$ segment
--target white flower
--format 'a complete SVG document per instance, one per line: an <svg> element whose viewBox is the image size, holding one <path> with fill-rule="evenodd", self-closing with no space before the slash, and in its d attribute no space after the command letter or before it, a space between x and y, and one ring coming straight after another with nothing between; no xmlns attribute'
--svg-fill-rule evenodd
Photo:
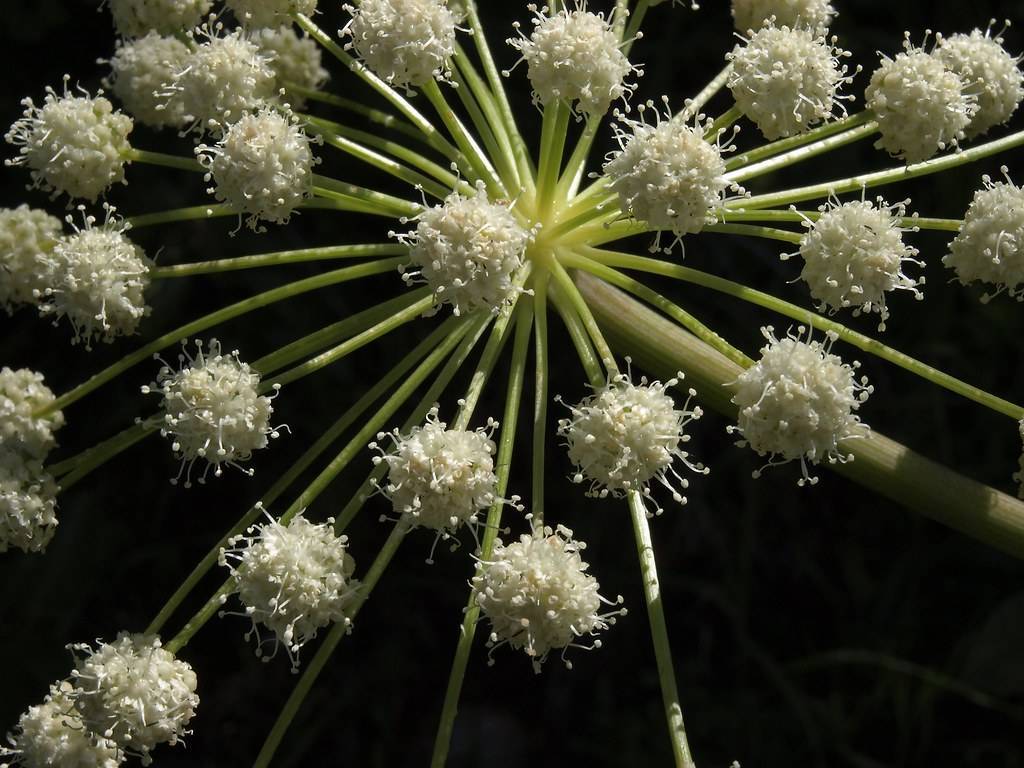
<svg viewBox="0 0 1024 768"><path fill-rule="evenodd" d="M735 393L731 401L739 407L738 426L728 428L742 434L741 446L748 445L761 456L769 456L769 466L800 459L802 472L798 485L816 484L817 478L809 475L807 463L816 464L823 460L845 462L853 457L841 451L839 444L843 440L867 436L868 430L855 413L872 391L865 377L858 382L854 373L860 363L846 364L829 350L837 335L829 333L825 342L801 339L805 328L799 328L797 334L777 340L770 325L761 330L769 344L762 348L760 361L741 373L732 386Z"/></svg>
<svg viewBox="0 0 1024 768"><path fill-rule="evenodd" d="M231 125L216 146L200 145L196 151L199 160L208 171L204 179L215 184L208 191L246 217L247 225L258 232L261 220L285 225L297 207L312 194L312 186L314 159L310 147L310 141L295 119L271 107L261 107L258 112L245 115Z"/></svg>
<svg viewBox="0 0 1024 768"><path fill-rule="evenodd" d="M233 466L252 475L254 471L241 469L240 463L248 461L254 451L265 448L269 437L276 438L279 432L268 424L273 410L270 397L260 394L260 375L239 359L237 351L222 355L220 342L213 338L204 353L201 341L196 340L196 352L193 357L184 349L179 358L181 369L176 371L166 364L161 367L154 384L141 388L144 393L157 392L163 396L161 434L172 438L172 451L183 460L178 475L171 482L176 484L184 472L186 478L185 487L191 487L191 468L198 459L208 462L198 482L203 483L211 466L218 478L222 473L222 464Z"/></svg>
<svg viewBox="0 0 1024 768"><path fill-rule="evenodd" d="M840 59L851 55L808 29L767 26L754 33L744 44L738 44L727 57L733 63L728 84L737 105L758 127L767 139L772 140L797 134L831 117L839 88L852 80Z"/></svg>
<svg viewBox="0 0 1024 768"><path fill-rule="evenodd" d="M319 90L329 78L329 74L322 64L322 49L313 39L304 34L300 35L290 25L277 28L260 29L253 38L262 53L266 56L275 75L275 84L277 89L284 89L287 102L295 109L301 108L305 103L306 98L288 89L289 84L295 85L312 90Z"/></svg>
<svg viewBox="0 0 1024 768"><path fill-rule="evenodd" d="M0 748L0 758L13 757L13 765L23 768L116 768L124 762L125 756L113 741L90 733L85 728L69 697L73 687L66 680L51 685L49 693L42 704L32 706L20 716L15 733L8 736L12 749Z"/></svg>
<svg viewBox="0 0 1024 768"><path fill-rule="evenodd" d="M213 0L107 0L116 27L119 33L126 38L139 37L153 30L162 35L172 35L179 34L196 26L200 20L210 9Z"/></svg>
<svg viewBox="0 0 1024 768"><path fill-rule="evenodd" d="M1019 67L1020 57L1013 57L1004 49L1002 36L991 37L991 28L983 34L978 28L967 34L956 34L946 38L939 36L934 54L946 67L960 76L965 85L965 90L978 96L977 110L966 130L967 137L971 138L985 133L992 127L1006 123L1013 115L1024 97L1024 76Z"/></svg>
<svg viewBox="0 0 1024 768"><path fill-rule="evenodd" d="M448 79L450 75L448 60L454 54L457 16L443 0L362 0L357 7L346 3L343 7L353 17L340 33L351 38L345 45L345 50L353 50L371 71L389 83L399 86L423 86L432 79Z"/></svg>
<svg viewBox="0 0 1024 768"><path fill-rule="evenodd" d="M129 753L141 756L143 766L153 763L149 752L161 743L175 744L188 732L187 727L200 700L196 694L197 678L191 667L163 648L157 636L120 632L113 643L103 643L94 649L86 643L70 646L77 658L71 676L73 690L68 693L86 728L98 736L111 740Z"/></svg>
<svg viewBox="0 0 1024 768"><path fill-rule="evenodd" d="M881 136L874 145L910 163L926 160L938 151L958 144L977 109L976 97L967 91L959 75L947 69L939 58L921 49L913 47L907 38L904 43L905 50L893 59L883 54L881 65L872 75L870 83L865 92L865 103L878 124Z"/></svg>
<svg viewBox="0 0 1024 768"><path fill-rule="evenodd" d="M65 75L63 94L58 94L53 88L47 87L43 105L37 107L30 97L21 102L26 107L21 118L13 124L5 136L7 142L18 147L18 157L4 161L8 165L24 165L29 167L34 187L93 201L116 183L123 183L126 156L131 148L128 139L133 127L132 119L118 110L99 91L95 98L83 90L77 97L68 90L69 77Z"/></svg>
<svg viewBox="0 0 1024 768"><path fill-rule="evenodd" d="M298 665L297 651L315 637L319 629L335 622L351 623L344 613L359 583L352 578L355 565L353 558L346 552L347 537L334 535L332 517L322 524L309 523L300 513L285 525L272 518L262 525L250 527L246 536L233 537L228 543L231 549L220 549L219 563L232 569L232 590L237 593L254 627L246 637L258 632L257 624L262 624L274 633L274 650L268 657L263 654L262 643L258 641L256 655L268 660L276 654L278 643L283 643L295 669Z"/></svg>
<svg viewBox="0 0 1024 768"><path fill-rule="evenodd" d="M615 623L616 616L625 613L625 608L600 615L601 604L612 604L599 594L599 582L587 572L588 565L580 556L586 544L572 539L572 530L560 525L554 531L548 526L533 535L521 535L519 540L505 545L497 538L491 559L480 562L472 582L474 599L492 626L489 645L493 649L507 644L516 649L522 649L531 657L534 671L538 673L550 650L560 650L567 667L572 665L564 657L568 647L599 648L602 642L596 638L589 647L578 642L583 635L594 635ZM621 595L615 604L622 604Z"/></svg>
<svg viewBox="0 0 1024 768"><path fill-rule="evenodd" d="M577 470L572 480L577 483L590 482L588 494L603 498L609 494L621 496L630 491L639 491L646 497L650 497L650 482L655 479L668 489L677 503L685 503L685 498L677 487L686 489L689 481L680 476L671 465L677 457L690 469L706 475L708 469L691 461L681 446L691 438L685 432L686 425L702 416L700 407L689 409L689 398L696 394L690 388L686 404L679 410L666 390L677 385L684 376L680 373L678 377L662 382L650 382L644 377L635 385L626 374L618 374L604 387L575 406L570 406L572 418L559 420L558 434L566 440L569 457Z"/></svg>
<svg viewBox="0 0 1024 768"><path fill-rule="evenodd" d="M654 125L645 122L646 111L654 105L650 102L639 107L640 121L619 117L629 130L614 126L620 150L611 154L604 166L612 190L616 191L622 209L657 230L669 230L678 238L686 234L700 232L707 223L714 221L714 212L722 203L725 190L731 186L725 177L726 169L719 144L704 140L705 126L691 126L678 119L663 118L657 111Z"/></svg>
<svg viewBox="0 0 1024 768"><path fill-rule="evenodd" d="M876 205L869 201L838 202L820 206L821 216L815 221L804 221L807 230L801 238L799 254L805 262L800 276L807 284L819 310L834 312L841 308L854 307L853 314L876 312L880 314L879 331L884 330L889 311L886 302L886 293L895 290L909 290L918 300L924 297L917 287L924 283L924 278L909 278L902 270L906 262L924 267L924 263L916 259L917 249L905 243L899 219L906 214L906 203L889 206L879 197ZM787 259L797 254L784 254L782 258Z"/></svg>
<svg viewBox="0 0 1024 768"><path fill-rule="evenodd" d="M45 289L46 273L40 257L48 253L62 232L62 221L40 209L31 208L25 203L14 209L0 208L0 306L5 307L10 315L17 305L35 302L38 291Z"/></svg>
<svg viewBox="0 0 1024 768"><path fill-rule="evenodd" d="M58 523L55 512L58 489L51 476L43 471L41 464L10 451L4 450L0 453L0 553L15 547L25 552L42 552L52 538Z"/></svg>
<svg viewBox="0 0 1024 768"><path fill-rule="evenodd" d="M84 227L78 228L70 214L66 220L75 230L73 234L60 238L45 260L48 277L47 287L40 299L41 314L53 314L57 320L65 316L70 322L74 332L72 343L83 341L88 349L95 338L109 343L118 336L135 334L140 321L149 311L144 295L149 281L148 273L152 264L141 248L130 241L125 234L129 228L127 222L115 216L113 207L105 205L106 215L103 225L95 226L96 217L84 215Z"/></svg>
<svg viewBox="0 0 1024 768"><path fill-rule="evenodd" d="M828 0L732 0L732 12L736 29L742 33L759 29L774 17L774 25L808 28L816 34L823 35L837 12Z"/></svg>
<svg viewBox="0 0 1024 768"><path fill-rule="evenodd" d="M1004 291L1018 300L1024 300L1024 189L1009 182L993 182L987 174L983 179L983 187L975 193L956 238L949 244L950 252L943 257L943 264L954 270L958 281L965 285L977 281L994 285L996 291L982 296L982 301L986 301Z"/></svg>
<svg viewBox="0 0 1024 768"><path fill-rule="evenodd" d="M452 193L442 203L420 212L416 230L396 237L410 248L411 268L401 267L402 277L407 283L424 282L432 289L437 303L452 304L456 316L484 307L496 312L519 291L513 278L522 266L525 250L534 235L520 224L508 206L490 202L483 187L480 183L474 195L468 196Z"/></svg>
<svg viewBox="0 0 1024 768"><path fill-rule="evenodd" d="M149 32L145 36L132 40L119 42L110 63L112 72L108 85L130 114L141 123L154 127L180 127L187 123L180 92L168 91L167 86L183 68L191 52L188 45L175 37L164 37L155 32Z"/></svg>
<svg viewBox="0 0 1024 768"><path fill-rule="evenodd" d="M585 3L574 10L564 8L549 17L546 7L539 9L533 3L527 6L533 13L534 28L529 37L510 38L506 41L519 51L527 65L535 103L546 105L560 100L568 103L581 113L598 116L604 113L612 102L635 90L636 84L626 84L625 77L635 70L621 50L618 35L604 15L585 11ZM517 21L514 25L518 32L520 26Z"/></svg>
<svg viewBox="0 0 1024 768"><path fill-rule="evenodd" d="M244 25L252 27L267 27L276 26L288 22L292 13L299 13L309 16L316 12L318 0L225 0L225 5L233 11L237 19Z"/></svg>
<svg viewBox="0 0 1024 768"><path fill-rule="evenodd" d="M43 416L34 416L35 412L50 407L56 398L53 393L44 383L43 374L27 369L12 369L5 366L0 371L0 448L5 452L15 452L28 458L43 461L49 452L56 444L54 433L64 425L64 414L58 410Z"/></svg>

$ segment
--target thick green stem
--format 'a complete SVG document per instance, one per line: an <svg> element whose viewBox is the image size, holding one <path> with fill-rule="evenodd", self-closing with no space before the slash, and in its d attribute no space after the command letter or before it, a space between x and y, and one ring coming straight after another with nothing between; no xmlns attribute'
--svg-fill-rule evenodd
<svg viewBox="0 0 1024 768"><path fill-rule="evenodd" d="M544 497L546 467L545 456L547 437L548 380L549 376L548 360L547 307L548 273L541 274L541 279L534 281L535 365L534 409L532 431L532 461L531 524L535 532L543 529L545 508Z"/></svg>
<svg viewBox="0 0 1024 768"><path fill-rule="evenodd" d="M132 148L127 151L124 156L127 161L138 162L193 172L204 172L204 168L194 157L190 158Z"/></svg>
<svg viewBox="0 0 1024 768"><path fill-rule="evenodd" d="M568 105L558 100L545 107L543 120L537 180L537 216L543 220L547 220L555 185L559 175L570 114Z"/></svg>
<svg viewBox="0 0 1024 768"><path fill-rule="evenodd" d="M872 116L869 112L863 111L839 120L828 122L819 127L798 135L768 143L733 157L726 161L726 167L728 171L737 169L787 151L854 128L871 120Z"/></svg>
<svg viewBox="0 0 1024 768"><path fill-rule="evenodd" d="M313 174L314 191L318 194L330 193L328 196L341 200L349 201L366 206L365 212L391 217L414 216L422 210L422 206L407 200L321 175Z"/></svg>

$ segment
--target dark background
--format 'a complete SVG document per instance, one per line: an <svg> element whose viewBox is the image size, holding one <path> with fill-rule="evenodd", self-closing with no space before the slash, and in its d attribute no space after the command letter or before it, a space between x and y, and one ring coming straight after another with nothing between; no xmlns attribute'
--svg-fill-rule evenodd
<svg viewBox="0 0 1024 768"><path fill-rule="evenodd" d="M692 484L689 505L652 521L685 715L699 766L723 768L736 758L746 766L1024 766L1024 569L1019 562L917 516L828 472L814 489L797 489L794 465L748 480L757 458L733 446L723 419L712 413L695 427L694 451L714 472ZM70 670L65 644L143 628L197 560L299 452L432 323L425 322L283 391L274 415L294 431L254 460L254 479L230 472L212 484L187 490L167 485L177 468L166 443L153 437L101 469L61 498L61 527L45 556L8 553L0 559L0 647L8 663L0 680L0 730ZM554 659L535 677L526 658L505 649L486 667L482 626L466 680L450 762L451 766L669 765L670 759L628 515L620 501L583 501L560 449L551 448L547 509L589 543L588 557L606 595L623 594L632 612L606 635L600 653L575 652L571 672ZM428 760L471 571L467 548L424 566L430 535L411 535L307 701L278 754L277 765L423 766ZM927 263L926 302L895 296L887 342L1001 396L1019 400L1021 306L1004 297L983 307L975 290L951 284L940 262L948 236L926 232L913 238ZM285 658L261 665L242 639L243 619L213 620L181 654L198 670L202 702L187 748L160 748L156 765L242 766L250 764L293 683ZM861 413L870 425L967 474L1009 492L1020 444L1014 423L870 358L864 366L877 391ZM0 83L0 124L12 123L26 94L38 98L66 72L92 90L114 45L109 19L91 0L6 2L0 38L8 71ZM696 92L718 70L733 41L726 3L709 0L699 13L666 5L654 10L632 58L647 65L638 96L683 98ZM384 237L390 222L314 211L262 236L229 236L231 220L148 229L133 236L163 263ZM926 28L961 32L1020 10L1017 0L917 3L847 0L833 29L865 69L850 91L861 95L879 50L895 53L907 28L918 41ZM304 296L218 327L214 333L249 359L402 288L396 275ZM26 310L4 319L0 363L41 369L54 389L61 392L141 343L127 339L89 352L68 345L69 328L53 328ZM145 339L228 302L319 270L315 264L158 283L149 294L154 311L141 328ZM687 239L686 262L808 304L797 262L779 263L775 245L712 234ZM119 430L156 405L137 391L157 370L144 363L67 411L60 458ZM1024 180L1018 151L887 192L890 201L910 195L922 215L960 217L985 171L996 175L1002 162ZM136 165L110 199L128 215L203 202L204 186L197 176ZM760 347L759 325L784 321L726 299L655 280L657 285L749 353ZM890 165L864 143L753 185L754 192ZM558 320L553 321L553 391L575 400L586 390ZM360 572L366 568L386 534L377 498L349 530ZM336 513L369 467L368 451L309 510L314 520ZM519 4L484 2L490 38L504 67L514 54L500 43L514 18L527 19ZM27 172L9 168L0 175L0 206L29 201L59 214L63 204L23 190ZM511 80L520 123L534 137L540 127L520 68ZM186 154L190 143L139 127L134 145ZM224 576L216 572L164 631L170 637ZM530 500L524 428L510 488ZM358 181L362 170L325 149L325 172ZM500 368L479 413L500 415L504 371ZM335 66L333 88L357 98L371 97ZM338 3L325 3L324 29L341 25ZM1007 34L1010 51L1024 48L1019 29ZM713 115L729 106L722 95L709 106ZM441 404L451 414L459 386ZM850 323L873 334L874 321Z"/></svg>

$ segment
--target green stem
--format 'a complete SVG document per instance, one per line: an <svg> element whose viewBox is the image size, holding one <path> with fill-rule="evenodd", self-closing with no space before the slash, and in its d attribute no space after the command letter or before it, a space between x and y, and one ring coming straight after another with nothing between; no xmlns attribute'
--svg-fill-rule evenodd
<svg viewBox="0 0 1024 768"><path fill-rule="evenodd" d="M743 110L739 106L735 104L711 123L705 133L705 139L711 142L716 142L720 134L727 129L744 116Z"/></svg>
<svg viewBox="0 0 1024 768"><path fill-rule="evenodd" d="M124 154L124 158L131 162L138 162L193 172L205 172L204 167L194 157L190 158L132 148Z"/></svg>
<svg viewBox="0 0 1024 768"><path fill-rule="evenodd" d="M816 221L823 215L821 211L791 210L765 210L741 211L723 210L719 214L724 221L731 222L795 222ZM953 232L957 232L961 229L963 221L959 219L929 218L913 216L905 216L895 219L900 227Z"/></svg>
<svg viewBox="0 0 1024 768"><path fill-rule="evenodd" d="M573 198L580 185L589 153L601 123L600 119L588 118L585 126L568 161L556 185L553 197L557 201L568 201Z"/></svg>
<svg viewBox="0 0 1024 768"><path fill-rule="evenodd" d="M565 326L592 388L596 391L603 387L605 383L605 377L600 360L595 353L585 327L575 310L574 306L560 295L559 286L555 285L551 296L555 307Z"/></svg>
<svg viewBox="0 0 1024 768"><path fill-rule="evenodd" d="M322 194L326 191L330 192L332 197L357 201L369 207L368 212L391 217L406 216L414 216L422 210L422 206L413 202L320 175L315 173L313 177L314 189L317 194Z"/></svg>
<svg viewBox="0 0 1024 768"><path fill-rule="evenodd" d="M652 539L645 506L639 492L633 491L628 494L629 504L641 569L645 599L650 626L662 696L675 765L679 768L694 768L695 764L687 740L669 640Z"/></svg>
<svg viewBox="0 0 1024 768"><path fill-rule="evenodd" d="M456 65L452 72L454 91L470 116L473 125L484 144L486 155L495 165L497 174L502 183L508 187L508 182L515 179L514 161L511 157L511 147L507 144L507 154L504 146L499 143L498 132L492 125L484 111L482 104L477 97L477 91L470 87L463 75L463 71L473 69L468 60L456 61ZM495 126L503 131L503 126L499 119ZM486 87L480 93L486 97ZM518 190L518 183L510 189Z"/></svg>
<svg viewBox="0 0 1024 768"><path fill-rule="evenodd" d="M722 234L734 234L775 240L795 244L800 244L802 237L800 233L769 227L744 224L716 223L705 226L704 231Z"/></svg>
<svg viewBox="0 0 1024 768"><path fill-rule="evenodd" d="M544 494L546 469L545 456L547 433L548 384L549 372L548 364L547 299L548 273L544 272L540 279L534 281L535 363L535 380L532 443L532 460L531 525L535 532L543 529L545 508Z"/></svg>
<svg viewBox="0 0 1024 768"><path fill-rule="evenodd" d="M649 9L650 4L650 0L639 0L636 7L633 11L630 18L629 23L623 34L622 52L628 56L633 43L641 27L646 14Z"/></svg>
<svg viewBox="0 0 1024 768"><path fill-rule="evenodd" d="M392 256L402 255L408 252L408 247L400 244L364 244L360 245L346 245L283 251L198 262L157 267L150 270L149 276L154 279L183 277L306 262L338 259Z"/></svg>
<svg viewBox="0 0 1024 768"><path fill-rule="evenodd" d="M700 113L704 107L726 84L732 72L732 63L725 66L695 97L686 101L683 108L673 119L688 121Z"/></svg>
<svg viewBox="0 0 1024 768"><path fill-rule="evenodd" d="M160 426L159 422L148 420L138 422L120 433L75 456L49 468L54 477L63 469L67 473L57 480L62 492L65 492L99 466L158 430Z"/></svg>
<svg viewBox="0 0 1024 768"><path fill-rule="evenodd" d="M589 306L580 294L568 273L557 258L552 260L551 273L562 294L571 304L576 314L580 319L600 358L609 378L613 377L619 373L617 364L609 346L605 340Z"/></svg>
<svg viewBox="0 0 1024 768"><path fill-rule="evenodd" d="M729 172L787 151L851 129L863 124L873 119L871 113L863 111L835 121L828 122L818 127L792 137L781 139L765 144L733 157L726 161L726 167Z"/></svg>
<svg viewBox="0 0 1024 768"><path fill-rule="evenodd" d="M559 99L545 107L542 125L541 141L537 180L537 217L546 220L555 184L559 175L570 114L568 106Z"/></svg>
<svg viewBox="0 0 1024 768"><path fill-rule="evenodd" d="M137 215L125 219L132 229L137 229L143 227L183 221L214 218L238 215L237 210L226 204L211 204L186 207L161 212Z"/></svg>

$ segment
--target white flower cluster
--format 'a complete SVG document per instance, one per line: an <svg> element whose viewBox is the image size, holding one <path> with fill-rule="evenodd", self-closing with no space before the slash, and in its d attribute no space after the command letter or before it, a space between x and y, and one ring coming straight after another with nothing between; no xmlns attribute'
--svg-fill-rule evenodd
<svg viewBox="0 0 1024 768"><path fill-rule="evenodd" d="M14 209L0 209L0 304L11 314L17 305L33 303L46 286L46 272L43 257L51 251L62 231L62 221L40 209L31 208L25 203Z"/></svg>
<svg viewBox="0 0 1024 768"><path fill-rule="evenodd" d="M338 621L351 624L345 613L359 584L352 577L356 565L347 551L347 537L334 535L332 517L323 524L312 524L299 513L285 525L272 518L262 525L251 527L244 536L237 536L228 541L230 549L221 549L218 563L231 569L232 588L245 608L245 616L251 619L253 627L246 638L257 631L260 623L274 633L274 649L268 656L263 653L262 642L257 642L257 655L267 661L275 655L279 644L284 645L295 670L298 666L297 653L301 647L315 637L319 629Z"/></svg>
<svg viewBox="0 0 1024 768"><path fill-rule="evenodd" d="M456 315L484 308L497 312L519 289L513 279L523 264L525 251L534 233L523 227L508 206L490 202L481 183L471 197L452 192L443 202L419 213L416 231L397 236L400 241L408 245L413 268L401 267L402 277L408 283L423 281L430 287L438 304L451 304Z"/></svg>
<svg viewBox="0 0 1024 768"><path fill-rule="evenodd" d="M527 7L534 13L533 22L534 28L529 37L510 38L506 41L519 51L527 66L535 103L545 105L560 101L567 102L584 115L601 116L612 102L635 90L637 85L626 83L626 77L632 72L638 72L621 50L619 36L603 15L586 11L584 4L573 10L563 8L552 15L532 4ZM518 31L520 26L517 21L514 25Z"/></svg>
<svg viewBox="0 0 1024 768"><path fill-rule="evenodd" d="M943 264L955 271L957 280L965 285L977 281L995 286L994 292L983 295L982 300L986 301L1004 291L1019 300L1024 300L1024 188L1015 185L1008 179L1004 182L994 182L987 174L983 179L983 188L976 192L966 213L958 234L950 244L948 254L943 257ZM1003 166L1002 172L1007 175L1007 168Z"/></svg>
<svg viewBox="0 0 1024 768"><path fill-rule="evenodd" d="M322 49L313 39L304 34L300 35L290 26L261 29L253 37L261 52L269 61L275 76L275 90L284 90L284 98L289 105L297 110L305 104L305 98L288 85L297 86L311 90L318 90L329 79L329 74L322 64Z"/></svg>
<svg viewBox="0 0 1024 768"><path fill-rule="evenodd" d="M829 0L732 0L732 12L736 29L742 33L759 30L766 22L781 26L807 28L817 35L824 35L837 12Z"/></svg>
<svg viewBox="0 0 1024 768"><path fill-rule="evenodd" d="M859 382L854 374L860 363L846 364L830 351L836 336L830 333L825 342L802 338L805 328L799 328L797 333L777 340L770 325L761 330L769 344L762 348L760 361L741 373L734 384L733 403L739 407L738 426L729 428L742 434L741 446L748 445L761 456L769 456L768 467L796 460L801 461L802 475L797 484L816 484L817 478L809 474L807 463L816 464L823 460L845 462L852 458L840 448L840 441L867 436L868 430L855 413L873 390L864 377Z"/></svg>
<svg viewBox="0 0 1024 768"><path fill-rule="evenodd" d="M344 8L352 17L340 33L350 39L345 45L345 50L353 50L372 72L389 83L401 87L419 87L434 79L447 79L451 76L448 60L454 54L457 16L444 0L363 0L356 6L345 4Z"/></svg>
<svg viewBox="0 0 1024 768"><path fill-rule="evenodd" d="M140 123L157 128L168 126L178 128L183 127L187 122L181 93L166 87L186 66L191 53L189 45L174 37L166 37L151 31L141 37L119 42L110 63L111 74L106 83L132 116Z"/></svg>
<svg viewBox="0 0 1024 768"><path fill-rule="evenodd" d="M668 489L677 503L686 503L680 489L688 488L688 480L680 476L671 465L677 457L691 470L706 474L706 468L691 461L681 446L691 438L685 432L686 425L702 416L700 407L689 409L689 399L697 393L689 389L687 403L679 410L666 390L677 385L683 377L681 373L665 382L649 382L644 377L635 385L628 374L618 374L604 387L571 408L571 418L559 419L558 434L566 440L569 457L577 469L572 480L577 483L590 482L589 495L603 498L609 494L621 497L630 491L638 491L650 498L650 482L655 479Z"/></svg>
<svg viewBox="0 0 1024 768"><path fill-rule="evenodd" d="M209 12L213 0L107 0L117 31L125 38L142 37L152 30L162 35L173 35L181 33L196 26L204 15Z"/></svg>
<svg viewBox="0 0 1024 768"><path fill-rule="evenodd" d="M69 76L65 76L63 94L58 94L53 88L47 87L43 105L38 107L30 97L21 101L25 108L23 116L13 124L5 136L6 142L18 147L19 155L4 162L8 165L26 165L30 170L33 186L58 194L64 193L74 198L96 199L115 183L124 182L124 167L130 147L128 136L134 127L132 119L119 111L99 92L95 98L83 90L80 95L73 95L68 88Z"/></svg>
<svg viewBox="0 0 1024 768"><path fill-rule="evenodd" d="M521 535L518 541L505 545L498 538L490 560L480 561L472 583L475 600L493 628L488 642L492 650L506 644L515 649L522 649L532 660L534 671L538 673L550 650L561 650L567 668L572 664L564 658L569 647L599 648L602 642L596 638L589 647L577 642L585 635L594 635L615 623L616 616L626 613L624 608L605 614L599 613L602 604L612 604L599 594L599 584L580 556L586 543L574 540L572 530L559 525L554 531L548 526L532 535ZM621 595L615 604L622 604Z"/></svg>
<svg viewBox="0 0 1024 768"><path fill-rule="evenodd" d="M312 186L314 159L308 138L296 119L272 107L262 107L257 112L246 114L229 126L217 146L200 145L196 150L197 158L208 171L204 179L215 184L208 191L220 201L227 203L241 215L245 213L248 226L255 231L261 231L260 221L286 224L297 207L312 194Z"/></svg>
<svg viewBox="0 0 1024 768"><path fill-rule="evenodd" d="M737 104L744 114L756 124L766 138L770 140L794 135L830 118L837 100L843 98L836 94L841 86L852 81L840 59L850 56L849 52L836 47L823 36L804 28L766 26L759 30L732 51L727 57L732 64L728 85Z"/></svg>
<svg viewBox="0 0 1024 768"><path fill-rule="evenodd" d="M903 241L903 233L909 229L899 225L906 212L906 201L890 206L879 197L876 203L864 200L840 204L836 202L819 207L820 215L815 221L803 221L807 230L801 238L799 254L805 262L800 276L807 284L813 297L819 304L818 310L834 312L841 308L854 307L853 314L876 312L880 315L878 330L883 331L889 314L885 295L894 290L908 290L919 300L924 297L918 287L924 283L924 277L913 279L903 272L904 265L909 263L924 266L916 257L918 250ZM797 254L784 254L784 260Z"/></svg>
<svg viewBox="0 0 1024 768"><path fill-rule="evenodd" d="M204 459L208 463L198 481L203 484L211 467L218 478L222 473L222 465L234 466L251 475L253 470L244 470L239 464L249 460L253 452L266 447L269 438L276 438L280 433L268 423L273 410L270 396L260 395L260 375L239 359L237 351L222 355L220 343L214 338L205 352L200 341L196 340L196 352L193 357L184 350L179 356L180 371L163 364L154 383L141 389L145 393L157 392L163 396L161 434L172 438L172 449L182 462L178 475L172 482L176 484L184 472L186 488L191 486L191 469L197 460Z"/></svg>
<svg viewBox="0 0 1024 768"><path fill-rule="evenodd" d="M289 21L291 12L299 13L310 16L317 11L318 0L225 0L225 5L233 11L239 22L246 26L261 28L278 26Z"/></svg>

